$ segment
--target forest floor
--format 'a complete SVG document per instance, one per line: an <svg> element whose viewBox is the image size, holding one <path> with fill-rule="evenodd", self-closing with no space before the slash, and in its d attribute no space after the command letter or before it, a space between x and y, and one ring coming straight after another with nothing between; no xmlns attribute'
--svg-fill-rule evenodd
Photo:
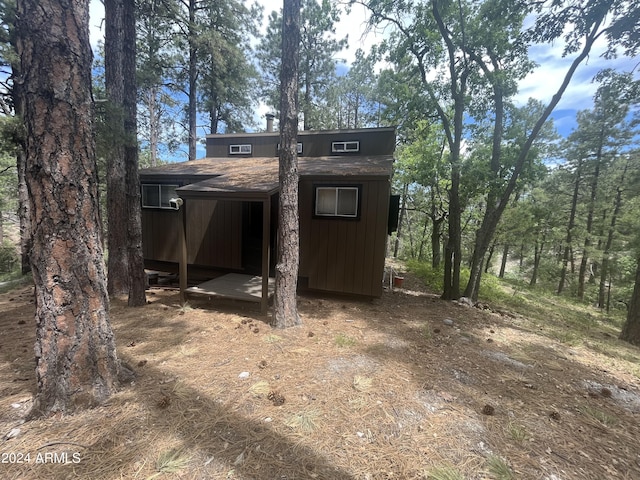
<svg viewBox="0 0 640 480"><path fill-rule="evenodd" d="M187 307L180 307L176 290L150 289L146 306L132 309L114 300L110 313L121 359L133 368L138 376L105 405L75 414L24 422L35 389L34 354L33 287L20 287L0 296L0 479L146 479L155 478L276 480L281 479L592 479L640 479L640 350L617 340L618 329L586 309L577 315L584 322L565 321L565 305L551 306L546 315L530 317L496 306L471 307L440 299L407 273L403 289L388 290L376 301L300 296L299 305L304 325L286 330L273 330L253 305L194 298Z"/></svg>

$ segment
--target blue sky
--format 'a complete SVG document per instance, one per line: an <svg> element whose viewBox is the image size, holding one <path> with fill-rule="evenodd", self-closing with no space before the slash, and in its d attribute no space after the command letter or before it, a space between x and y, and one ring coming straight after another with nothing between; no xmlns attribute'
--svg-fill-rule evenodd
<svg viewBox="0 0 640 480"><path fill-rule="evenodd" d="M594 75L603 68L613 68L620 71L631 71L638 65L639 59L620 58L615 60L605 60L600 56L603 50L603 44L596 44L589 58L577 70L572 81L552 116L559 133L564 136L568 135L575 126L575 115L578 110L590 108L592 104L592 97L597 87L592 81ZM551 45L541 45L533 47L530 51L531 58L540 66L520 83L520 91L516 98L517 103L524 104L528 98L535 98L547 104L560 84L573 58L562 58L562 43ZM372 45L381 41L381 35L374 32L366 33L367 10L360 5L354 5L348 15L344 14L336 30L337 37L342 38L348 35L349 48L340 55L348 63L353 62L357 48L367 51ZM91 0L91 41L94 46L103 35L100 26L103 15L103 6L100 0ZM270 12L281 8L282 0L258 0L264 6L264 17L263 26L266 26L266 20ZM266 106L261 105L257 108L256 117L263 119L268 110ZM636 68L636 78L640 77L640 68ZM201 154L205 153L203 148Z"/></svg>

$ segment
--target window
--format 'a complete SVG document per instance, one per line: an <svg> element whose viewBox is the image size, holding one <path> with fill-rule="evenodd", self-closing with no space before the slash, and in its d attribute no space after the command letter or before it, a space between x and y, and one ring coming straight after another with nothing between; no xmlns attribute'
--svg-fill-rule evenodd
<svg viewBox="0 0 640 480"><path fill-rule="evenodd" d="M315 187L315 215L322 217L334 217L357 218L359 213L359 193L360 188L356 186L342 187Z"/></svg>
<svg viewBox="0 0 640 480"><path fill-rule="evenodd" d="M332 153L336 153L359 152L360 148L359 147L359 141L339 141L335 142L332 142Z"/></svg>
<svg viewBox="0 0 640 480"><path fill-rule="evenodd" d="M168 209L173 208L170 204L170 199L177 197L176 189L178 185L145 184L144 184L142 186L142 206L145 208L161 208Z"/></svg>
<svg viewBox="0 0 640 480"><path fill-rule="evenodd" d="M233 155L240 154L251 154L252 152L252 145L250 144L235 144L229 146L229 153Z"/></svg>

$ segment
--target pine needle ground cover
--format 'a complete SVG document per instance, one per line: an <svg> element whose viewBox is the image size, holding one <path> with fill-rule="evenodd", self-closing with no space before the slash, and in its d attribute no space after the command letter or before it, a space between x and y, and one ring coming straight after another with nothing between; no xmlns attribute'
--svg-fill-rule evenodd
<svg viewBox="0 0 640 480"><path fill-rule="evenodd" d="M111 313L120 358L136 371L136 379L104 405L79 413L23 423L35 385L33 350L34 330L32 287L21 287L0 295L0 477L4 479L150 479L154 478L271 480L278 479L565 479L640 478L637 440L640 436L639 350L616 340L617 330L609 324L585 318L589 328L577 328L577 313L565 322L559 305L547 321L498 308L476 308L441 300L410 275L405 275L404 288L385 292L382 298L373 301L305 296L298 298L304 326L274 331L251 305L193 298L189 308L180 308L176 291L156 289L148 291L149 305L136 309L127 308L124 301L113 301Z"/></svg>

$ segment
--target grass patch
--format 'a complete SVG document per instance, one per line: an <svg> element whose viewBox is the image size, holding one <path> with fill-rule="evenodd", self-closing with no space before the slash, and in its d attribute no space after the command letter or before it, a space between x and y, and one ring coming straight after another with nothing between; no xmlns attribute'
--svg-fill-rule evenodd
<svg viewBox="0 0 640 480"><path fill-rule="evenodd" d="M266 381L260 381L250 386L249 390L253 395L258 397L263 395L267 395L271 390L271 388L268 382Z"/></svg>
<svg viewBox="0 0 640 480"><path fill-rule="evenodd" d="M430 340L432 337L432 332L431 328L429 324L425 324L422 328L422 335L426 340Z"/></svg>
<svg viewBox="0 0 640 480"><path fill-rule="evenodd" d="M317 420L319 416L319 412L315 410L306 410L308 411L301 412L290 417L285 423L289 427L295 430L299 431L303 433L310 433L314 431L317 427Z"/></svg>
<svg viewBox="0 0 640 480"><path fill-rule="evenodd" d="M356 345L356 340L343 333L338 333L335 338L335 343L337 346L342 348L349 347Z"/></svg>
<svg viewBox="0 0 640 480"><path fill-rule="evenodd" d="M599 409L592 407L588 406L584 406L579 409L581 413L590 418L598 422L607 427L615 427L618 423L618 418Z"/></svg>
<svg viewBox="0 0 640 480"><path fill-rule="evenodd" d="M373 379L357 375L353 379L353 388L358 391L365 392L371 389L372 385L372 380Z"/></svg>
<svg viewBox="0 0 640 480"><path fill-rule="evenodd" d="M169 450L161 453L156 461L156 467L157 473L152 475L147 479L153 479L165 474L174 474L188 465L191 458L185 455L179 450Z"/></svg>
<svg viewBox="0 0 640 480"><path fill-rule="evenodd" d="M487 459L487 465L490 475L496 480L511 480L515 479L515 475L504 459L496 455L490 455Z"/></svg>
<svg viewBox="0 0 640 480"><path fill-rule="evenodd" d="M270 334L268 335L267 335L263 338L265 342L270 344L279 343L281 340L282 342L282 337L279 336L274 334Z"/></svg>
<svg viewBox="0 0 640 480"><path fill-rule="evenodd" d="M458 469L454 467L449 465L439 466L435 467L428 471L426 476L427 480L465 480L465 478Z"/></svg>
<svg viewBox="0 0 640 480"><path fill-rule="evenodd" d="M521 425L512 422L507 425L505 429L507 434L509 438L518 443L522 443L529 439L529 435L526 429Z"/></svg>

